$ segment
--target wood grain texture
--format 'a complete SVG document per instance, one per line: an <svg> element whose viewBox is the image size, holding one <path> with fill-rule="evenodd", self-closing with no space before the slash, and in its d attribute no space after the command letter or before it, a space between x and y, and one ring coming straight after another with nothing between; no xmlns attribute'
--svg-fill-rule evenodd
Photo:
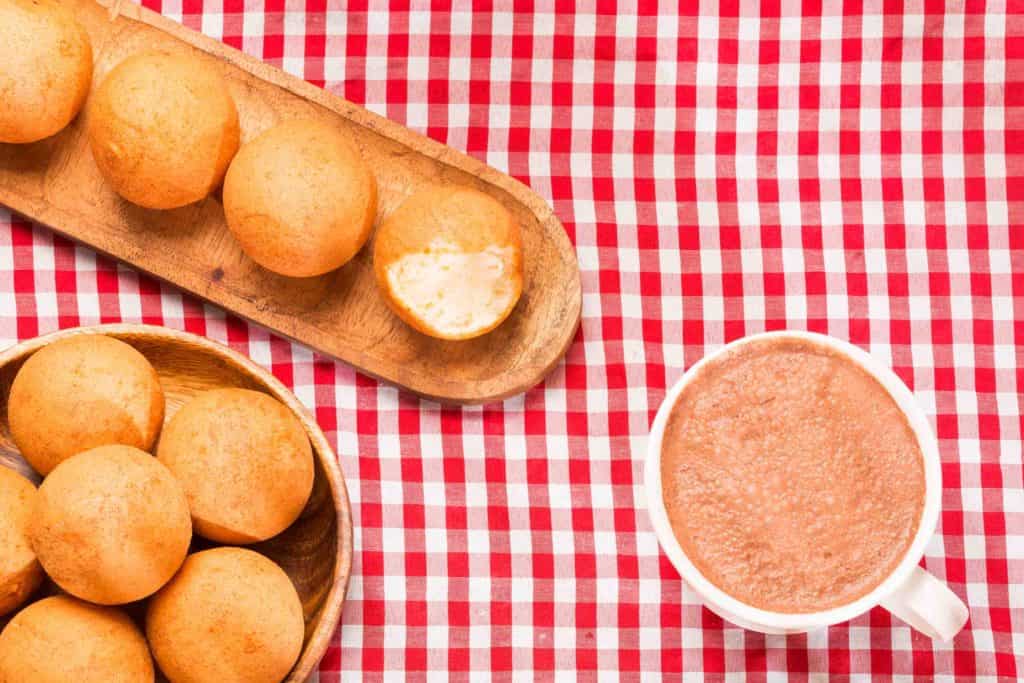
<svg viewBox="0 0 1024 683"><path fill-rule="evenodd" d="M576 255L563 227L545 201L521 183L465 155L128 1L100 0L116 7L104 8L92 0L66 0L92 37L96 65L92 89L115 65L132 54L151 49L192 54L223 75L239 110L243 143L282 120L306 116L327 120L349 131L377 176L380 192L377 222L414 191L428 184L456 184L474 187L495 197L510 210L523 227L524 294L513 314L497 330L474 340L456 342L433 339L404 324L387 307L374 282L370 247L337 271L316 278L290 279L264 270L243 254L227 229L218 196L172 211L150 211L121 200L102 180L85 140L85 113L58 135L31 145L0 145L0 203L62 233L323 353L345 361L368 374L444 402L485 403L520 393L539 383L565 354L579 324L582 296Z"/></svg>
<svg viewBox="0 0 1024 683"><path fill-rule="evenodd" d="M351 513L345 483L335 455L317 423L295 396L268 372L249 359L220 344L191 334L154 326L117 324L64 330L27 341L0 352L0 465L15 468L37 483L41 480L22 458L11 438L7 417L7 399L12 381L24 361L34 352L53 341L74 335L99 333L124 341L140 351L155 368L166 396L165 424L195 393L214 388L237 387L266 392L281 401L299 417L311 441L315 455L315 477L312 495L300 517L283 533L264 542L248 546L278 562L293 581L302 601L306 625L306 636L301 656L286 682L303 683L321 660L339 621L351 571L352 551ZM190 553L217 545L194 535ZM49 580L37 593L35 599L59 592ZM138 619L144 614L144 602L129 606L129 612Z"/></svg>

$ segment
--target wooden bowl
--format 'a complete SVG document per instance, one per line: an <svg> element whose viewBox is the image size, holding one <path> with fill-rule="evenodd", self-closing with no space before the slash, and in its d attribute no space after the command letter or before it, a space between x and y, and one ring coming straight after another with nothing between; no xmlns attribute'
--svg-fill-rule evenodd
<svg viewBox="0 0 1024 683"><path fill-rule="evenodd" d="M307 630L302 653L286 682L303 683L321 660L340 618L351 568L352 548L351 513L345 483L333 451L316 422L295 396L270 373L244 356L220 344L189 333L149 325L113 324L63 330L23 342L0 352L0 465L14 468L38 483L40 478L23 459L12 440L7 419L7 401L12 381L23 363L33 352L59 339L82 334L103 334L130 344L148 358L158 374L166 397L166 421L196 393L213 388L238 387L266 392L288 406L304 425L315 454L315 481L310 499L300 518L283 533L267 541L249 546L276 561L290 576L302 601ZM195 535L192 551L216 545ZM56 591L52 584L41 589L37 597ZM138 617L142 609L129 609Z"/></svg>

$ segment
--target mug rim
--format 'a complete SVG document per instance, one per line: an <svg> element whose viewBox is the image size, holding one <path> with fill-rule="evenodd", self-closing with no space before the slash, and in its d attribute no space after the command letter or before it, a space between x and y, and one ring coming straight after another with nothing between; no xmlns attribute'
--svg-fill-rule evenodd
<svg viewBox="0 0 1024 683"><path fill-rule="evenodd" d="M660 546L683 579L713 611L723 610L725 619L735 619L748 628L790 631L804 631L848 621L868 611L895 592L917 566L936 527L941 505L941 465L937 442L925 413L906 384L888 367L860 348L848 342L820 333L791 330L782 330L752 334L735 340L707 354L687 370L667 392L657 411L648 439L645 467L645 488L648 512ZM681 393L705 364L740 346L759 340L773 338L790 338L811 341L838 352L866 371L884 387L905 416L915 435L922 454L925 476L925 500L920 520L912 542L894 570L872 590L852 602L820 611L801 613L778 612L754 607L730 595L707 579L689 559L676 538L668 519L661 482L661 454L665 428L670 414Z"/></svg>

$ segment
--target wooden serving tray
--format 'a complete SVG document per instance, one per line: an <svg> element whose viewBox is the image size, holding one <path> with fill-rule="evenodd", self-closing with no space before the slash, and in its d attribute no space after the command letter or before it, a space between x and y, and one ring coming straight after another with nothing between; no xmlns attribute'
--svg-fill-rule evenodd
<svg viewBox="0 0 1024 683"><path fill-rule="evenodd" d="M268 393L288 407L302 423L313 447L315 470L313 490L303 513L288 529L267 541L247 546L273 559L287 572L302 601L306 630L302 653L284 683L304 683L323 657L339 622L351 571L353 534L350 508L345 481L334 453L315 420L293 394L268 371L228 347L189 333L149 325L113 324L63 330L22 342L0 352L0 467L12 467L38 484L40 478L23 458L12 439L7 418L7 401L12 383L23 363L36 351L56 341L81 334L101 334L121 340L142 353L156 370L166 399L165 425L182 405L202 391L220 388L244 388ZM60 591L48 578L29 602ZM217 545L194 535L190 553ZM146 609L142 602L128 606L129 613L141 621ZM12 616L0 617L0 630ZM157 683L166 683L166 678L158 674Z"/></svg>
<svg viewBox="0 0 1024 683"><path fill-rule="evenodd" d="M240 114L243 142L285 118L316 117L329 120L350 131L376 175L380 192L378 220L421 186L440 183L472 186L493 196L511 210L523 227L524 291L516 310L497 330L474 340L455 342L433 339L413 330L390 312L376 288L369 248L339 270L317 278L291 279L264 270L243 254L226 227L219 196L171 212L147 210L120 199L102 180L84 137L84 113L57 136L29 145L0 145L0 203L71 238L128 263L322 353L346 361L363 372L439 401L463 403L485 403L520 393L539 383L565 354L579 324L582 296L575 252L561 224L545 201L520 182L478 161L139 6L117 0L65 0L91 35L96 65L93 87L121 60L144 49L192 53L223 75Z"/></svg>

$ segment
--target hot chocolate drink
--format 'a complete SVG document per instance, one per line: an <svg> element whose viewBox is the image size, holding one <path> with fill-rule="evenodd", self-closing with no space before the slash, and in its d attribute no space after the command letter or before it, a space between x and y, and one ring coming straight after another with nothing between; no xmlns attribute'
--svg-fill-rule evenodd
<svg viewBox="0 0 1024 683"><path fill-rule="evenodd" d="M921 520L925 497L924 457L907 419L885 388L872 376L843 354L811 341L794 337L775 337L747 342L703 365L672 407L663 438L661 470L665 506L674 534L691 562L707 579L734 598L760 609L790 613L816 612L848 604L873 590L892 572L909 549Z"/></svg>

